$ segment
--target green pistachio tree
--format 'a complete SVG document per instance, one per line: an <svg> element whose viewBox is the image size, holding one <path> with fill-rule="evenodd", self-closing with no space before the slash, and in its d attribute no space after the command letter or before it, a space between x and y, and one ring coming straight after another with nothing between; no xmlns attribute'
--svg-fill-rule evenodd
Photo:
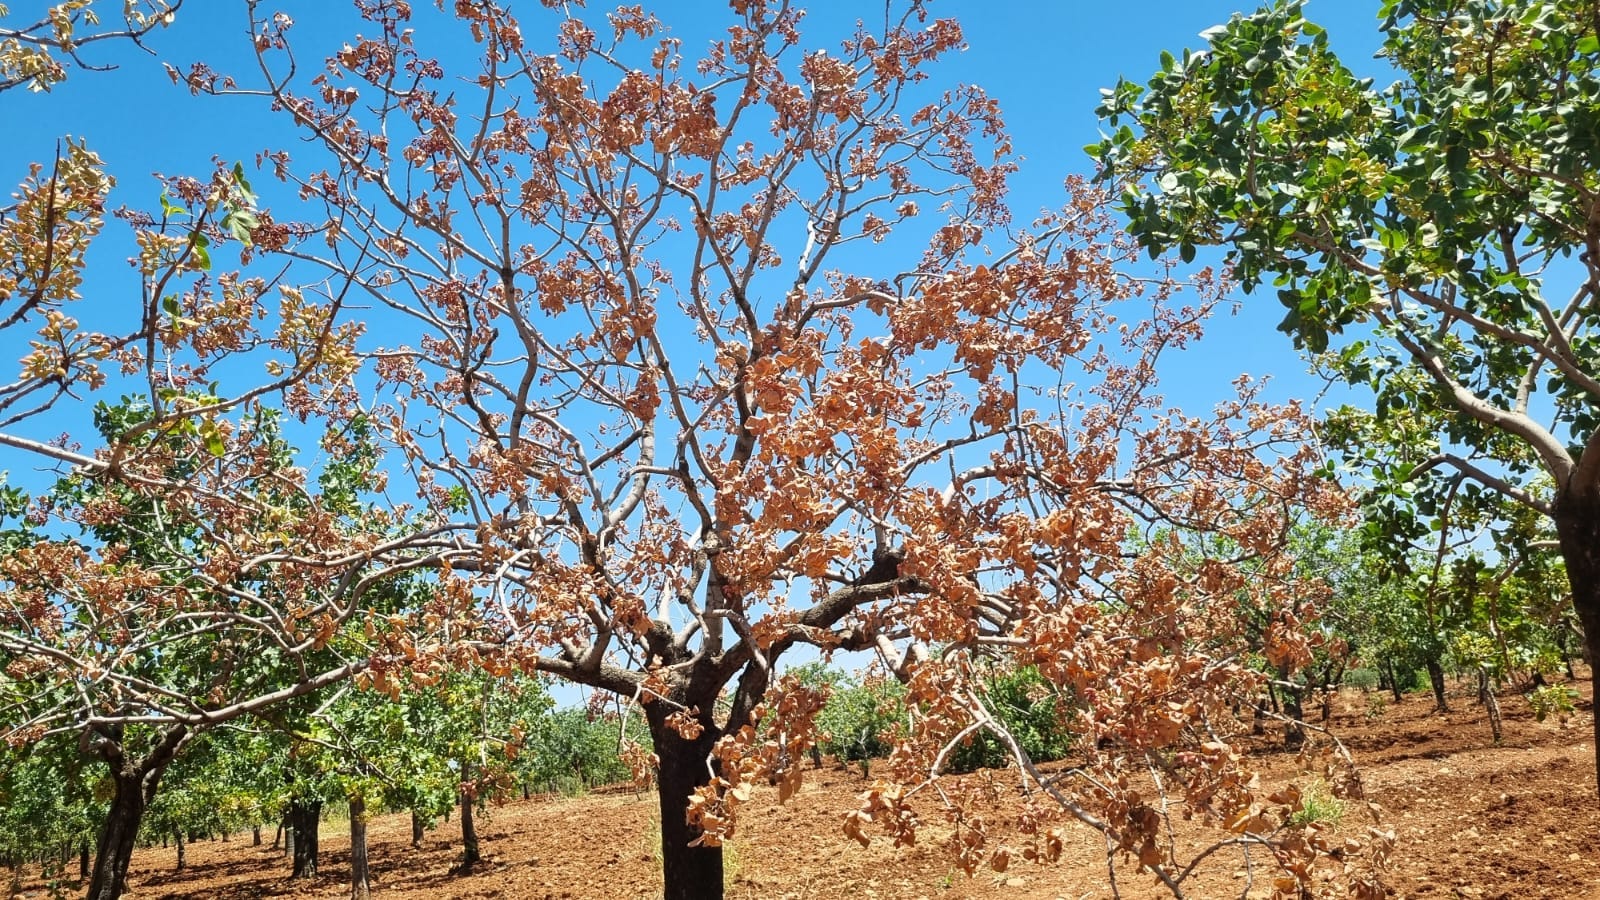
<svg viewBox="0 0 1600 900"><path fill-rule="evenodd" d="M1285 0L1205 32L1209 50L1161 57L1161 70L1144 86L1124 81L1108 91L1101 112L1112 132L1092 149L1106 178L1118 181L1133 234L1154 253L1173 247L1190 259L1199 246L1222 246L1243 289L1273 288L1286 311L1280 328L1310 352L1331 351L1336 374L1373 391L1380 426L1399 413L1421 416L1438 440L1429 452L1374 471L1376 495L1418 515L1393 519L1402 532L1426 528L1435 511L1409 502L1413 494L1428 498L1456 482L1506 497L1552 520L1590 652L1600 645L1600 347L1600 142L1600 4L1592 0L1386 0L1380 7L1384 55L1400 78L1385 89L1352 73L1296 0Z"/></svg>

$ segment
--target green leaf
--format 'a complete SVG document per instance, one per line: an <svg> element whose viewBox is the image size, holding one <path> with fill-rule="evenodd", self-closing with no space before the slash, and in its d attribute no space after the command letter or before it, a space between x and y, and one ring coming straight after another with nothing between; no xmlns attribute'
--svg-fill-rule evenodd
<svg viewBox="0 0 1600 900"><path fill-rule="evenodd" d="M200 424L200 435L208 452L216 458L222 458L227 452L226 442L215 421L207 419Z"/></svg>
<svg viewBox="0 0 1600 900"><path fill-rule="evenodd" d="M236 162L233 168L234 181L245 205L254 206L256 197L246 176L241 162Z"/></svg>
<svg viewBox="0 0 1600 900"><path fill-rule="evenodd" d="M231 212L223 218L223 224L228 231L231 237L247 246L251 246L251 235L254 229L259 226L259 219L254 212L244 209L240 209Z"/></svg>

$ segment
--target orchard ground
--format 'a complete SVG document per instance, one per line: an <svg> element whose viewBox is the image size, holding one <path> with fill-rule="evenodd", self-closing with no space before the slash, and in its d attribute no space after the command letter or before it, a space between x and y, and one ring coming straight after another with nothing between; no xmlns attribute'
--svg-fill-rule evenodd
<svg viewBox="0 0 1600 900"><path fill-rule="evenodd" d="M1337 699L1331 728L1357 755L1369 793L1399 837L1389 880L1398 898L1600 898L1600 808L1591 779L1591 703L1584 673L1579 673L1577 713L1566 721L1536 722L1525 700L1511 692L1502 696L1506 739L1497 747L1468 683L1454 684L1449 714L1436 714L1430 695L1415 692L1396 705L1387 695L1346 689ZM1077 828L1059 864L1014 863L1004 874L985 869L969 879L939 846L942 817L931 803L920 810L927 826L917 847L897 849L881 838L865 850L844 836L839 823L867 783L858 769L829 766L807 773L802 796L783 807L769 790L748 806L727 857L729 897L744 900L876 898L1108 898L1103 846L1089 830ZM410 848L408 816L379 816L369 829L377 898L472 898L632 900L661 896L654 797L615 788L575 798L539 798L492 807L479 821L486 861L468 874L455 871L460 839L453 820L428 833L421 851ZM348 896L348 845L341 821L323 825L320 875L313 881L291 882L282 852L251 845L248 834L190 845L187 869L176 873L172 848L141 848L133 858L129 896L138 900L201 900L205 898L331 898ZM1258 866L1251 891L1240 859L1219 854L1193 897L1268 897L1271 881ZM1295 776L1297 759L1264 741L1252 750L1269 780ZM1160 897L1150 878L1124 869L1118 878L1123 897ZM1353 834L1363 831L1367 817L1352 806L1337 827ZM30 899L51 896L35 877L22 887ZM57 885L70 896L76 884Z"/></svg>

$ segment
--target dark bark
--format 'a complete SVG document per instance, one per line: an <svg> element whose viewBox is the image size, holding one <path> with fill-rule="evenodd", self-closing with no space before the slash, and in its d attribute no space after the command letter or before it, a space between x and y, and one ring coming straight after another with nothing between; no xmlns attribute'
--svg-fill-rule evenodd
<svg viewBox="0 0 1600 900"><path fill-rule="evenodd" d="M291 878L308 878L317 875L319 842L318 831L320 823L321 801L296 800L291 802L288 814L289 829L292 833L293 859Z"/></svg>
<svg viewBox="0 0 1600 900"><path fill-rule="evenodd" d="M183 871L186 867L186 854L185 850L186 846L185 837L181 829L174 830L174 838L176 850L176 871Z"/></svg>
<svg viewBox="0 0 1600 900"><path fill-rule="evenodd" d="M351 854L351 900L369 900L370 894L368 850L367 845L367 817L364 798L358 795L351 798L349 803Z"/></svg>
<svg viewBox="0 0 1600 900"><path fill-rule="evenodd" d="M1568 577L1573 606L1583 630L1583 654L1591 669L1591 686L1595 691L1592 701L1600 708L1600 655L1600 500L1591 498L1588 503L1566 492L1558 498L1554 514L1561 551ZM1593 717L1596 747L1600 748L1600 714ZM1596 786L1600 789L1600 749L1595 756Z"/></svg>
<svg viewBox="0 0 1600 900"><path fill-rule="evenodd" d="M1321 682L1319 688L1321 704L1320 711L1320 719L1323 724L1328 723L1331 718L1334 698L1343 679L1345 667L1342 663L1329 662L1324 668L1321 674Z"/></svg>
<svg viewBox="0 0 1600 900"><path fill-rule="evenodd" d="M96 735L91 744L112 769L113 795L97 844L93 868L86 894L87 900L118 900L124 893L128 868L143 816L159 785L161 777L188 737L187 728L178 726L164 733L148 753L136 760L124 756L121 742L124 735L120 728L111 728Z"/></svg>
<svg viewBox="0 0 1600 900"><path fill-rule="evenodd" d="M1437 712L1449 712L1445 693L1446 687L1445 675L1440 662L1436 657L1430 656L1426 661L1426 667L1434 696Z"/></svg>
<svg viewBox="0 0 1600 900"><path fill-rule="evenodd" d="M257 824L252 826L252 846L261 846L262 840L261 826Z"/></svg>
<svg viewBox="0 0 1600 900"><path fill-rule="evenodd" d="M420 848L422 843L424 832L424 825L422 817L414 809L411 813L411 846L414 848Z"/></svg>
<svg viewBox="0 0 1600 900"><path fill-rule="evenodd" d="M113 775L114 793L98 842L95 863L87 896L88 900L117 900L123 893L127 869L146 804L146 797L142 778L137 773L133 775Z"/></svg>
<svg viewBox="0 0 1600 900"><path fill-rule="evenodd" d="M1503 738L1503 728L1501 712L1493 684L1487 686L1485 693L1485 707L1490 723L1493 740L1496 745L1500 744Z"/></svg>
<svg viewBox="0 0 1600 900"><path fill-rule="evenodd" d="M724 896L722 847L690 846L702 833L687 822L688 801L695 790L709 782L708 758L719 733L708 714L701 717L702 733L693 740L687 740L664 722L673 711L660 701L649 705L646 710L654 750L659 760L657 787L661 818L662 858L665 900L718 900Z"/></svg>
<svg viewBox="0 0 1600 900"><path fill-rule="evenodd" d="M460 791L459 798L461 812L460 816L463 850L461 865L462 870L467 870L481 861L480 845L475 826L474 813L475 796L473 791L464 788ZM471 768L463 764L463 782L469 781L467 776Z"/></svg>
<svg viewBox="0 0 1600 900"><path fill-rule="evenodd" d="M1297 750L1304 745L1306 738L1305 730L1302 723L1304 719L1304 696L1310 685L1300 685L1290 681L1286 668L1280 668L1278 685L1282 688L1283 699L1282 714L1288 720L1285 724L1284 737L1284 745L1286 749Z"/></svg>
<svg viewBox="0 0 1600 900"><path fill-rule="evenodd" d="M1400 703L1403 699L1403 689L1400 683L1397 667L1390 660L1386 665L1388 676L1390 689L1395 703Z"/></svg>
<svg viewBox="0 0 1600 900"><path fill-rule="evenodd" d="M80 879L85 881L89 879L91 872L91 856L88 844L85 842L80 845L79 852L79 859Z"/></svg>

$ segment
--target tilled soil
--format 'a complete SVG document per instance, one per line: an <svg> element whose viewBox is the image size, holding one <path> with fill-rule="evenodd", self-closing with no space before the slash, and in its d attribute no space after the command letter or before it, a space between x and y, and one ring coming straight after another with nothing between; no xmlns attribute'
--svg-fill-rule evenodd
<svg viewBox="0 0 1600 900"><path fill-rule="evenodd" d="M1591 708L1586 684L1574 683L1584 697L1571 720L1535 722L1524 700L1512 693L1504 696L1505 741L1495 746L1485 716L1464 686L1446 714L1435 713L1431 697L1413 694L1397 705L1351 691L1339 697L1330 727L1356 753L1370 797L1380 803L1399 840L1387 880L1398 898L1499 898L1600 898L1600 801L1595 798ZM940 815L930 806L926 839L914 847L895 849L883 838L864 849L843 835L840 822L867 784L858 771L829 767L809 772L800 795L781 807L774 792L760 794L745 809L726 858L730 897L739 900L814 900L995 897L1082 900L1115 896L1107 880L1103 842L1087 829L1076 830L1060 861L1050 866L1015 862L1006 872L965 875L939 845ZM660 896L660 869L653 799L624 789L571 798L539 798L492 808L479 819L485 861L470 872L458 871L459 835L454 821L428 833L421 849L411 849L409 817L399 814L375 819L368 832L376 896L385 900L508 898L515 900L641 900ZM203 900L207 898L348 897L348 841L341 822L324 823L319 877L291 883L282 851L252 846L247 835L190 845L184 871L174 871L174 849L144 848L133 857L129 896L143 900ZM1267 896L1267 878L1249 879L1241 861L1218 854L1203 880L1189 889L1190 898ZM1263 744L1254 751L1269 780L1293 777L1296 758ZM1161 897L1149 877L1123 872L1118 883L1123 898ZM51 892L36 880L23 885L29 898L45 898ZM1366 824L1352 811L1343 826L1355 834ZM68 895L80 893L75 883L58 885Z"/></svg>

